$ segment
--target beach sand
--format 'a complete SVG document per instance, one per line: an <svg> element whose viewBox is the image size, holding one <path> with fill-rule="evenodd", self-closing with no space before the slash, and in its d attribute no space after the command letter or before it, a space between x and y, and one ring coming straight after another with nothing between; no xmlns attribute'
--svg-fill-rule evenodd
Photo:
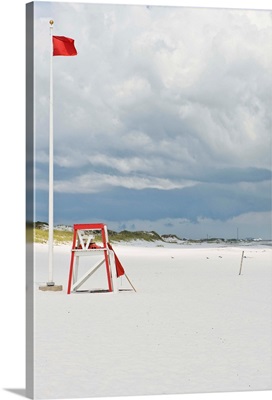
<svg viewBox="0 0 272 400"><path fill-rule="evenodd" d="M34 322L35 398L71 398L173 394L254 391L272 390L272 249L266 246L195 246L167 245L163 247L136 243L132 245L114 245L115 251L137 291L133 291L125 277L118 278L121 291L117 293L72 293L67 296L67 287L71 249L69 245L54 246L54 282L63 285L63 292L45 292L38 289L47 281L48 245L35 244L35 275L34 290L35 318ZM94 288L106 288L105 273L102 267L83 288L87 290ZM242 275L239 274L242 251L244 251Z"/></svg>

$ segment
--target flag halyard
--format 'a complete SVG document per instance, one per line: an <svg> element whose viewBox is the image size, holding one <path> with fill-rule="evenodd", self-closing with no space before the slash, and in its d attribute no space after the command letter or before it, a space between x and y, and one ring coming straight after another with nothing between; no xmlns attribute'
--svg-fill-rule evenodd
<svg viewBox="0 0 272 400"><path fill-rule="evenodd" d="M53 56L73 56L77 55L77 51L74 44L74 39L69 38L64 36L52 36L53 40Z"/></svg>

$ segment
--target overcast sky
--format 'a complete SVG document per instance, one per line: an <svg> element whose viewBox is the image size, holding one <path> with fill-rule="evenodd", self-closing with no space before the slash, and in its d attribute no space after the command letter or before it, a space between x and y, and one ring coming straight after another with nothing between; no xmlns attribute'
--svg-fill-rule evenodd
<svg viewBox="0 0 272 400"><path fill-rule="evenodd" d="M54 34L73 38L78 52L76 57L53 57L54 95L54 157L55 223L107 222L109 229L154 230L160 233L175 233L182 237L236 237L238 228L239 237L271 237L271 186L272 30L271 11L257 10L225 9L79 3L36 2L34 7L35 155L36 220L48 221L48 143L49 121L49 72L50 50L49 19L54 19Z"/></svg>

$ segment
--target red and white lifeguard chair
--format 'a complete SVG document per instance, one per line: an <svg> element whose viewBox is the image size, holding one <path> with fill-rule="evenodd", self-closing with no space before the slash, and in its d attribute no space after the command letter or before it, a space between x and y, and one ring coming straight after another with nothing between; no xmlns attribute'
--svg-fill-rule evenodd
<svg viewBox="0 0 272 400"><path fill-rule="evenodd" d="M94 223L92 224L74 224L73 240L72 245L67 293L75 292L104 264L106 269L107 287L106 291L111 292L118 293L118 289L117 278L123 275L125 275L134 291L136 291L126 274L122 265L109 242L107 227L104 223ZM86 256L96 256L96 262L80 277L78 277L79 273L79 262L80 258ZM97 245L94 241L94 237L99 232L101 235L101 244ZM102 256L97 261L98 255Z"/></svg>

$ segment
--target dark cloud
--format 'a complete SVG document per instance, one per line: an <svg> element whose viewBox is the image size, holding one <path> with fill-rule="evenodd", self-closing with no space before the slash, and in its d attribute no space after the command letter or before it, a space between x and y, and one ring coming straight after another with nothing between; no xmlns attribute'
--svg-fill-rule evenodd
<svg viewBox="0 0 272 400"><path fill-rule="evenodd" d="M256 183L266 181L270 181L272 177L271 170L251 167L245 168L234 168L230 167L228 168L217 168L205 170L200 172L196 173L195 177L202 182L220 183L229 184L243 182L249 182Z"/></svg>
<svg viewBox="0 0 272 400"><path fill-rule="evenodd" d="M73 223L75 219L82 220L101 220L122 221L138 219L154 221L167 218L176 219L184 219L195 222L200 218L206 218L225 221L233 217L244 213L269 211L271 206L270 197L270 184L263 184L261 192L252 184L241 185L237 184L230 187L216 184L202 184L193 187L165 191L153 189L138 190L119 188L99 193L83 194L55 193L55 202L58 213L57 222ZM46 209L46 199L43 195L44 192L39 192L37 198L38 214Z"/></svg>

